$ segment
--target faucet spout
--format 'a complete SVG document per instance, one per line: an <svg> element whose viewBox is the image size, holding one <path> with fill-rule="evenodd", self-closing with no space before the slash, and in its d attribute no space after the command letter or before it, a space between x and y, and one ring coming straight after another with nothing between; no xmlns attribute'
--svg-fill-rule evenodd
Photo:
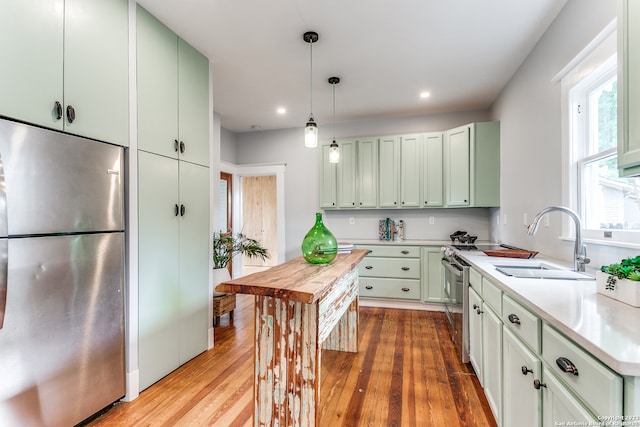
<svg viewBox="0 0 640 427"><path fill-rule="evenodd" d="M586 247L583 243L581 219L576 212L568 208L561 206L551 206L546 208L545 208L534 217L532 223L527 228L527 235L534 236L538 228L540 220L549 212L556 211L564 212L571 217L575 225L574 265L574 270L585 272L585 265L589 263L590 259L586 255Z"/></svg>

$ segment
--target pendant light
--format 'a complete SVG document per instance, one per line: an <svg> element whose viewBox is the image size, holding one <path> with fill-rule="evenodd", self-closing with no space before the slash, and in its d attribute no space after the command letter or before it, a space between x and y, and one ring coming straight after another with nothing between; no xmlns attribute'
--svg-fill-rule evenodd
<svg viewBox="0 0 640 427"><path fill-rule="evenodd" d="M335 136L335 85L340 82L340 77L331 77L327 80L333 87L333 140L329 147L330 147L329 152L329 163L338 163L340 156L339 147L336 141Z"/></svg>
<svg viewBox="0 0 640 427"><path fill-rule="evenodd" d="M318 129L313 117L312 87L313 75L312 73L313 69L313 61L312 44L318 40L318 33L311 31L304 33L303 38L305 42L309 43L310 47L310 103L311 109L309 118L305 128L305 146L309 148L314 148L317 146L318 138Z"/></svg>

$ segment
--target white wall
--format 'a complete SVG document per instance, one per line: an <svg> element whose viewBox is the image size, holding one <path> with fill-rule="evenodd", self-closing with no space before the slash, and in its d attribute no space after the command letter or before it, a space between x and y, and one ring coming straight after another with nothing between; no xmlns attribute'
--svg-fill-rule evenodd
<svg viewBox="0 0 640 427"><path fill-rule="evenodd" d="M492 217L492 224L496 226L500 215L500 223L494 230L494 238L522 247L560 258L570 260L573 252L573 241L561 241L563 215L555 212L550 215L550 227L540 227L535 237L526 236L523 217L526 213L529 220L544 207L552 205L563 205L562 172L561 85L552 79L594 39L616 17L616 0L570 0L510 81L492 108L492 118L501 121L501 210ZM634 251L589 244L588 253L592 260L591 266L596 267L632 255Z"/></svg>
<svg viewBox="0 0 640 427"><path fill-rule="evenodd" d="M300 256L300 246L305 234L313 226L319 203L318 188L319 149L305 149L303 141L303 117L300 128L242 133L236 135L236 154L237 164L286 163L285 181L286 259ZM341 124L336 124L336 137L387 135L418 132L440 131L476 121L486 121L490 117L487 110L417 117L366 121ZM407 220L407 239L429 238L446 240L451 232L461 229L474 230L483 237L489 234L488 209L468 209L454 212L438 209L436 214L432 210L408 211L397 218ZM354 211L346 216L340 213L330 212L326 213L326 224L338 238L377 238L377 219L392 215L387 211ZM333 137L333 124L325 124L319 128L320 139L327 140ZM429 215L436 215L438 227L422 228ZM357 217L356 227L349 227L348 216Z"/></svg>
<svg viewBox="0 0 640 427"><path fill-rule="evenodd" d="M232 164L236 164L236 142L237 138L235 133L224 128L220 128L220 157L221 161L226 162Z"/></svg>

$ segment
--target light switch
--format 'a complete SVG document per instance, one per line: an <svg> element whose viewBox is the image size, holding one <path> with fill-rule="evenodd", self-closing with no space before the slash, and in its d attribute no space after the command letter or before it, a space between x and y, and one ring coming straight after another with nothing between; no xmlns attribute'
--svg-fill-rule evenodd
<svg viewBox="0 0 640 427"><path fill-rule="evenodd" d="M355 223L355 217L349 217L349 223L350 225L354 225Z"/></svg>
<svg viewBox="0 0 640 427"><path fill-rule="evenodd" d="M435 224L435 218L434 216L430 216L429 219L429 224L431 225Z"/></svg>

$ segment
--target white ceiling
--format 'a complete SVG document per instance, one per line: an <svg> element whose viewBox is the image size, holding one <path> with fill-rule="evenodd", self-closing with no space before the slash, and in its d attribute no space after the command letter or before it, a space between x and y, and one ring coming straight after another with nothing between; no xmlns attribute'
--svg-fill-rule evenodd
<svg viewBox="0 0 640 427"><path fill-rule="evenodd" d="M140 4L210 59L213 67L214 110L220 114L223 127L235 132L251 131L254 125L263 130L304 126L310 112L310 45L303 40L304 31L317 31L320 40L313 44L313 113L319 126L333 124L332 86L326 80L333 75L342 79L336 87L336 122L387 117L415 116L446 112L484 109L489 107L567 1L565 0L218 0L137 0ZM281 116L275 112L278 107L286 107L287 113ZM430 98L420 99L419 93L429 91Z"/></svg>

